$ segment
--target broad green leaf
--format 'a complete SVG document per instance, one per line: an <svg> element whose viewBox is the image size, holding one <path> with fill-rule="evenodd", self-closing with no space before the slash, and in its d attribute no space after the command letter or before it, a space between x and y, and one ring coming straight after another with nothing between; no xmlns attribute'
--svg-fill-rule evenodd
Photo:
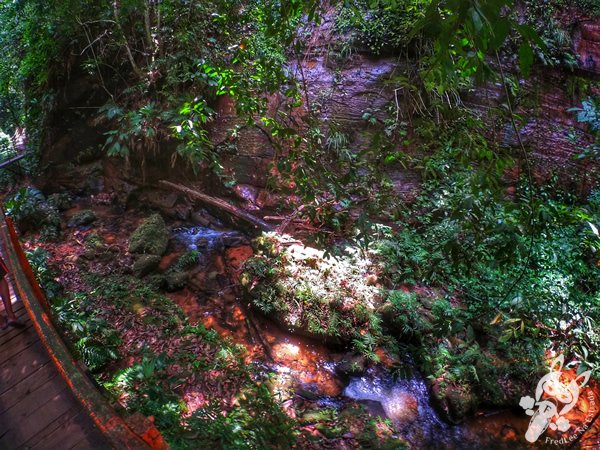
<svg viewBox="0 0 600 450"><path fill-rule="evenodd" d="M519 65L522 73L524 77L528 77L530 73L531 67L533 64L533 60L534 56L533 51L529 43L522 43L519 48Z"/></svg>

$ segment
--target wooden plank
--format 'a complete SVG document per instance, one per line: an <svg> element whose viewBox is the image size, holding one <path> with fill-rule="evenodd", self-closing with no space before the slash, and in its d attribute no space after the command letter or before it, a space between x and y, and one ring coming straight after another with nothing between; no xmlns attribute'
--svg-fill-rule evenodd
<svg viewBox="0 0 600 450"><path fill-rule="evenodd" d="M95 436L90 436L86 435L82 440L69 450L91 450L89 449L98 450L111 450L111 447L106 444L105 441L100 440Z"/></svg>
<svg viewBox="0 0 600 450"><path fill-rule="evenodd" d="M21 376L33 373L31 366L40 366L40 361L52 360L56 365L59 374L67 380L68 384L62 381L68 394L61 402L58 398L44 405L37 403L31 406L37 411L43 410L44 417L40 422L47 422L48 418L58 420L72 405L76 399L85 410L89 426L102 431L102 439L107 440L114 449L146 449L150 446L156 450L160 450L168 448L154 427L149 425L147 430L136 432L120 417L87 376L81 370L61 339L48 316L50 312L45 295L39 286L22 248L12 222L5 217L4 224L0 224L0 243L5 259L12 271L11 276L17 291L34 323L34 327L40 338L40 341L0 364L0 391L6 390L15 384L15 371ZM19 448L20 444L16 439L16 431L10 431L11 436L3 435L0 427L0 449L10 442L10 448ZM42 428L36 420L36 426L29 430L30 437L51 425L47 423ZM0 426L4 425L2 418L15 411L24 402L19 402L0 417ZM24 358L24 353L32 353L34 359L33 363ZM142 435L152 437L151 445L142 439ZM7 375L8 382L3 378L3 373ZM0 209L0 220L4 216ZM45 351L41 352L40 345Z"/></svg>
<svg viewBox="0 0 600 450"><path fill-rule="evenodd" d="M71 413L67 420L63 420L59 427L48 433L34 445L29 442L25 445L32 449L45 450L51 448L70 449L74 448L81 449L91 449L98 450L111 449L104 440L101 440L98 434L87 425L89 421L83 412Z"/></svg>
<svg viewBox="0 0 600 450"><path fill-rule="evenodd" d="M19 382L11 389L0 395L0 415L20 401L25 396L35 391L44 384L58 376L58 374L55 368L51 362L48 362L30 375Z"/></svg>
<svg viewBox="0 0 600 450"><path fill-rule="evenodd" d="M41 366L50 361L49 355L43 351L43 348L40 342L37 342L29 347L27 351L23 351L4 362L0 365L0 394L11 388L18 382L25 377L34 372Z"/></svg>
<svg viewBox="0 0 600 450"><path fill-rule="evenodd" d="M35 448L41 449L52 448L46 445L49 438L57 431L59 435L63 433L68 423L76 416L81 413L78 405L74 405L74 406L58 417L48 426L32 437L23 444L24 448L32 449Z"/></svg>
<svg viewBox="0 0 600 450"><path fill-rule="evenodd" d="M14 312L17 313L17 311L25 310L24 304L20 301L17 301L15 297L11 295L11 301L13 309ZM4 312L6 310L2 301L0 301L0 312Z"/></svg>
<svg viewBox="0 0 600 450"><path fill-rule="evenodd" d="M0 351L0 364L34 344L34 343L40 341L32 325L25 329L21 329L20 334L7 342L0 344L2 347L2 351Z"/></svg>
<svg viewBox="0 0 600 450"><path fill-rule="evenodd" d="M60 417L61 415L74 406L74 402L65 401L69 391L64 383L51 382L45 385L44 388L38 391L35 396L31 395L15 406L0 416L0 423L6 424L11 428L0 440L0 448L9 445L9 448L19 448L27 441Z"/></svg>
<svg viewBox="0 0 600 450"><path fill-rule="evenodd" d="M21 302L17 302L19 303L13 305L13 313L14 311L16 317L21 319L23 320L27 317L28 317L27 311L26 309ZM2 316L6 317L5 311L3 308L0 312Z"/></svg>
<svg viewBox="0 0 600 450"><path fill-rule="evenodd" d="M22 319L25 326L25 328L19 328L9 327L5 330L0 331L0 357L1 359L2 348L8 345L14 345L10 342L15 339L19 339L22 334L28 331L28 329L33 328L33 323L28 319L26 320ZM2 361L0 358L0 364Z"/></svg>

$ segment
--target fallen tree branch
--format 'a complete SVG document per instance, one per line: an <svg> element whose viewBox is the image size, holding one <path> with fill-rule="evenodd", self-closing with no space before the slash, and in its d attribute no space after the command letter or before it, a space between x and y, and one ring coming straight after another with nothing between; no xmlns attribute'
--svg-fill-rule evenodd
<svg viewBox="0 0 600 450"><path fill-rule="evenodd" d="M186 194L195 199L225 211L230 214L251 224L255 228L265 231L272 231L275 229L272 226L263 220L221 199L214 197L212 197L179 184L174 183L164 180L160 180L159 184Z"/></svg>

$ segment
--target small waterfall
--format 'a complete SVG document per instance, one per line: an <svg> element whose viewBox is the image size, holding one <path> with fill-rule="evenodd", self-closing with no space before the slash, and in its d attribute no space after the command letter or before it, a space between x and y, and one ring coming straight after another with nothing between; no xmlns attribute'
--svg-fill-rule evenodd
<svg viewBox="0 0 600 450"><path fill-rule="evenodd" d="M458 434L459 430L442 421L430 404L428 391L423 379L414 370L408 378L396 378L390 373L380 368L370 368L361 377L352 377L342 394L352 400L378 402L389 419L396 423L406 437L418 448L456 448L455 444L460 441Z"/></svg>

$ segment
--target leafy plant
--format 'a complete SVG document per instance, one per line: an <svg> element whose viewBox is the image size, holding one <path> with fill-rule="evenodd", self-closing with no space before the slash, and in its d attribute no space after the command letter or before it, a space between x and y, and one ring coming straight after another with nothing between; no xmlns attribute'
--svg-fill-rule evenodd
<svg viewBox="0 0 600 450"><path fill-rule="evenodd" d="M48 265L49 253L39 246L31 250L26 250L25 253L29 263L38 282L45 292L50 301L54 300L62 291L62 287L56 280L56 272Z"/></svg>
<svg viewBox="0 0 600 450"><path fill-rule="evenodd" d="M60 217L57 209L48 203L42 193L38 190L32 187L23 187L6 199L5 203L6 213L13 218L17 226L22 232L33 231L41 231L41 239L47 241L52 241L57 239L60 234Z"/></svg>
<svg viewBox="0 0 600 450"><path fill-rule="evenodd" d="M90 310L89 301L85 296L80 294L69 299L65 298L56 298L51 306L57 319L68 331L73 338L75 347L85 364L91 372L98 372L111 362L119 359L120 355L118 349L121 341L118 333L108 325L108 323Z"/></svg>

